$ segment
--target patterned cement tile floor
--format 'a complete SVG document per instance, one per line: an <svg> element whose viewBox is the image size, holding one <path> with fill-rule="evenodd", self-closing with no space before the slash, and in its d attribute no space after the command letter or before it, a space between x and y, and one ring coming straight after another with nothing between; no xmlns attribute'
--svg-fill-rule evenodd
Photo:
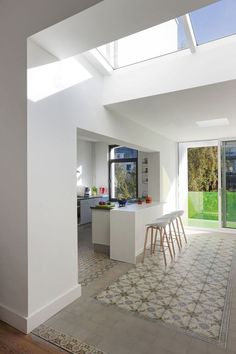
<svg viewBox="0 0 236 354"><path fill-rule="evenodd" d="M54 316L36 331L40 330L44 337L50 336L49 341L59 342L60 346L66 343L67 349L71 346L71 353L83 354L94 353L125 354L129 353L142 354L147 353L170 354L176 353L187 354L201 354L236 353L236 271L235 263L233 259L233 268L231 272L233 295L231 299L231 312L228 335L227 348L200 340L180 331L177 326L167 326L149 316L141 316L130 310L125 310L117 305L113 306L108 306L95 299L96 295L104 295L103 289L111 290L113 286L117 286L117 279L124 280L127 274L142 273L139 264L136 269L132 266L124 263L118 263L86 286L82 288L82 297ZM205 283L198 273L199 280L196 284L194 293L199 292L198 284L204 284L201 289L208 286L209 277L222 285L218 292L222 295L222 289L226 289L225 284L225 274L229 274L230 244L236 235L204 232L189 236L189 247L177 256L176 263L167 270L171 272L168 277L172 276L172 283L178 283L179 292L184 284L184 289L192 289L192 275L197 276L193 272L193 264L197 262L200 266L196 269L206 272L208 268L208 278L205 273ZM175 269L182 272L188 268L184 252L191 254L189 258L191 271L185 271L186 275L182 280L182 285L179 284L180 279L176 277ZM196 237L207 246L208 253L203 253L204 257L197 257L196 244ZM78 347L82 343L88 343L93 346L84 351ZM187 307L192 314L193 310L188 304L187 298L182 298ZM148 259L144 266L147 270L153 261ZM186 294L191 298L193 292L188 290ZM225 265L225 251L229 257ZM163 280L167 277L163 273L159 280ZM201 290L204 302L207 297ZM168 318L172 319L172 313L168 312ZM177 322L182 321L182 316L177 318ZM142 293L146 285L143 280ZM212 303L216 293L212 293ZM141 306L145 310L145 302ZM219 271L217 280L216 271ZM220 245L224 247L221 252ZM224 271L220 272L222 266ZM218 256L214 258L213 254ZM169 311L168 307L165 311Z"/></svg>
<svg viewBox="0 0 236 354"><path fill-rule="evenodd" d="M79 283L83 286L89 285L89 283L103 275L105 272L117 264L117 261L111 260L107 255L100 253L95 253L93 247L92 243L91 228L91 224L85 224L87 225L80 226L78 231L79 239L79 251L78 249L79 255L78 259L79 275Z"/></svg>
<svg viewBox="0 0 236 354"><path fill-rule="evenodd" d="M144 264L140 263L98 295L96 299L106 304L115 305L122 309L128 310L154 320L159 320L166 324L175 326L187 331L191 334L198 335L202 338L212 340L225 344L229 317L229 301L231 289L230 278L230 273L233 255L235 251L236 241L234 236L226 238L204 235L200 237L196 236L179 256L176 262L171 264L166 270L162 258L147 257Z"/></svg>
<svg viewBox="0 0 236 354"><path fill-rule="evenodd" d="M111 260L107 255L99 253L95 253L93 250L87 249L89 250L85 250L79 254L79 259L78 263L79 267L79 282L82 286L86 286L87 285L94 280L100 277L108 270L117 264L117 261Z"/></svg>

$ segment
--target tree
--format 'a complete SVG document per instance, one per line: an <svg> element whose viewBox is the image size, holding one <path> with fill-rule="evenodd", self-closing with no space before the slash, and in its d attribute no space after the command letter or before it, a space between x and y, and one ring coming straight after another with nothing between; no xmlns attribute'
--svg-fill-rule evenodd
<svg viewBox="0 0 236 354"><path fill-rule="evenodd" d="M188 148L188 191L218 191L218 168L217 147L201 147L199 148Z"/></svg>
<svg viewBox="0 0 236 354"><path fill-rule="evenodd" d="M124 164L116 164L115 168L116 188L116 195L118 199L123 199L121 198L128 199L135 198L136 196L136 168L129 171L127 171L126 163L122 163Z"/></svg>

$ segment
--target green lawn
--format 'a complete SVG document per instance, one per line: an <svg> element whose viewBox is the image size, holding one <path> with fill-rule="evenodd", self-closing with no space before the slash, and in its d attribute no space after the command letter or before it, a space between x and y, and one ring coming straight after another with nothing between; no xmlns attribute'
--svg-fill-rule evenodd
<svg viewBox="0 0 236 354"><path fill-rule="evenodd" d="M218 220L218 193L216 192L188 192L188 215L190 219L199 219L214 220Z"/></svg>
<svg viewBox="0 0 236 354"><path fill-rule="evenodd" d="M218 220L218 192L188 192L188 215L189 219L212 220ZM227 220L227 222L236 222L236 192L227 192L226 195Z"/></svg>

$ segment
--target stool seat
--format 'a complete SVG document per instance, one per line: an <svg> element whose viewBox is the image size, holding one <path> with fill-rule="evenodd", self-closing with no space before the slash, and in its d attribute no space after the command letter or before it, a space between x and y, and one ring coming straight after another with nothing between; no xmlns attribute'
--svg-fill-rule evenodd
<svg viewBox="0 0 236 354"><path fill-rule="evenodd" d="M155 254L155 250L157 242L157 235L159 231L160 239L160 247L159 252L163 253L163 254L165 265L167 265L167 261L165 252L165 248L169 249L170 256L172 260L173 258L171 248L169 243L169 239L166 232L166 228L169 224L170 226L171 219L162 217L161 218L155 219L153 222L146 224L146 231L145 240L144 244L143 257L142 261L144 261L146 248L147 247L147 243L149 232L150 230L151 232L151 255ZM154 236L154 232L155 230L155 234Z"/></svg>
<svg viewBox="0 0 236 354"><path fill-rule="evenodd" d="M157 219L152 223L146 224L146 227L153 227L155 228L160 227L164 227L168 225L169 221L169 219Z"/></svg>
<svg viewBox="0 0 236 354"><path fill-rule="evenodd" d="M173 213L176 213L177 216L180 217L184 215L184 210L178 210Z"/></svg>

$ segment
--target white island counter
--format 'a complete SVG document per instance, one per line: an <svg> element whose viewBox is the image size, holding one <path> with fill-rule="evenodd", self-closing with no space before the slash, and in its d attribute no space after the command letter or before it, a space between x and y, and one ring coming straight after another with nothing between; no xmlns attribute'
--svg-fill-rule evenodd
<svg viewBox="0 0 236 354"><path fill-rule="evenodd" d="M158 202L154 202L149 204L143 203L142 205L134 204L130 204L121 208L117 207L111 210L92 209L92 232L93 244L110 246L110 258L117 260L135 264L136 262L136 258L143 250L145 234L145 225L153 221L154 219L163 215L163 203Z"/></svg>

